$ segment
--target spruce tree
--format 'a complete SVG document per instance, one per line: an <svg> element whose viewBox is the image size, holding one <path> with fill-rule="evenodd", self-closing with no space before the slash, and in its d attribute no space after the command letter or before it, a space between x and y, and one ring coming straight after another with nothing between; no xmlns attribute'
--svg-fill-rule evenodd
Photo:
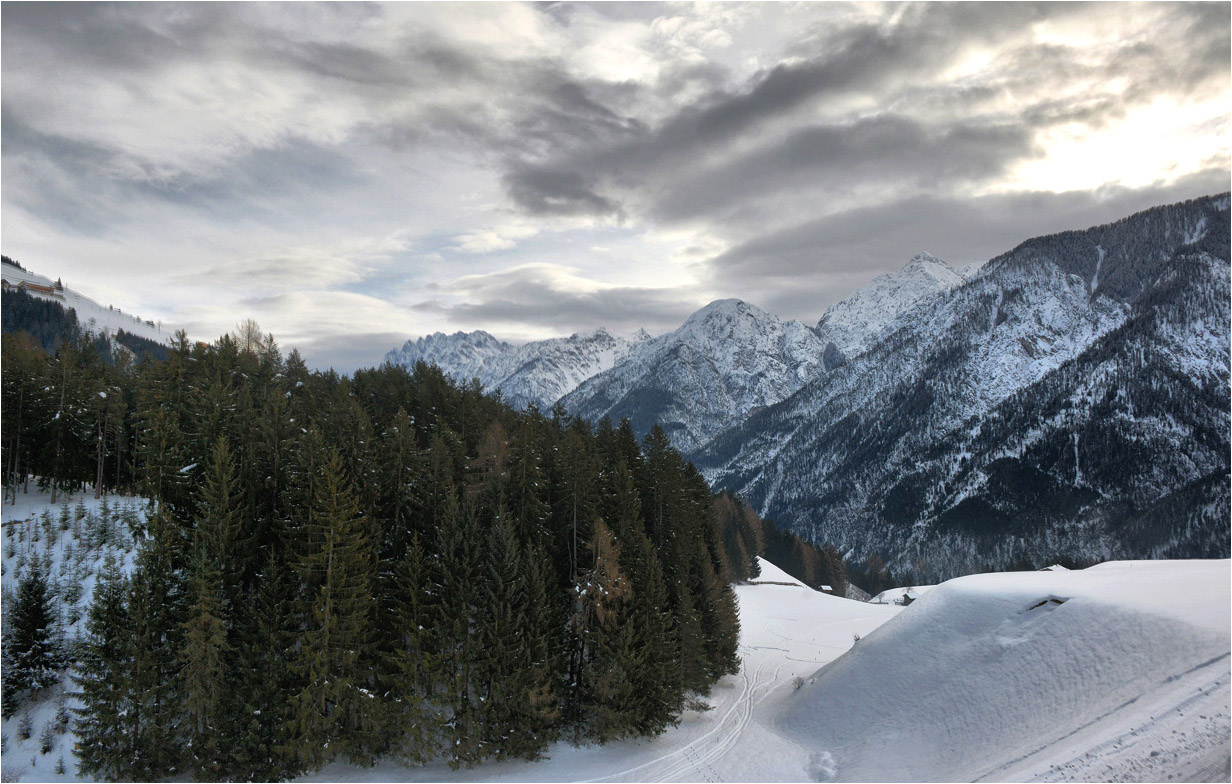
<svg viewBox="0 0 1232 784"><path fill-rule="evenodd" d="M179 654L182 649L184 604L182 527L164 510L148 518L150 537L144 541L138 554L136 568L128 585L128 606L132 647L129 676L125 683L131 706L127 738L131 778L149 780L168 778L179 772L185 744L181 720Z"/></svg>
<svg viewBox="0 0 1232 784"><path fill-rule="evenodd" d="M523 719L525 730L535 742L550 743L556 737L560 714L559 697L561 690L562 651L564 644L565 614L562 608L561 595L556 591L551 568L545 550L531 542L525 545L524 556L526 591L526 613L525 636L528 654L526 709Z"/></svg>
<svg viewBox="0 0 1232 784"><path fill-rule="evenodd" d="M132 708L132 691L129 686L132 637L126 599L128 582L109 555L100 571L86 620L86 632L72 678L79 689L81 707L75 710L75 732L78 742L77 755L81 775L93 778L113 780L132 779L127 757L129 724Z"/></svg>
<svg viewBox="0 0 1232 784"><path fill-rule="evenodd" d="M236 665L231 618L237 610L244 610L242 579L246 558L240 545L240 502L235 486L235 466L226 437L219 435L213 446L199 497L187 583L187 616L183 623L183 647L179 653L186 724L185 728L188 762L199 780L216 780L232 773L232 753L236 746L228 741L234 729L236 706L235 691L227 685Z"/></svg>
<svg viewBox="0 0 1232 784"><path fill-rule="evenodd" d="M5 620L6 642L6 659L4 673L4 691L5 713L11 713L24 691L45 689L58 681L61 656L55 641L53 614L46 580L36 559L26 575L19 580L16 599L9 615Z"/></svg>
<svg viewBox="0 0 1232 784"><path fill-rule="evenodd" d="M530 652L526 643L526 599L525 570L512 526L501 508L489 528L484 541L481 580L482 597L478 607L475 632L478 638L476 680L479 697L476 719L489 753L500 758L515 755L533 755L539 751L537 744L524 734L523 716L531 686Z"/></svg>
<svg viewBox="0 0 1232 784"><path fill-rule="evenodd" d="M242 632L238 637L238 697L241 704L234 728L232 757L234 778L245 780L276 780L286 778L299 770L299 763L292 753L290 701L295 682L291 667L292 646L298 630L296 615L292 610L293 582L283 561L270 553L261 567L259 580L248 596L248 616L237 619Z"/></svg>
<svg viewBox="0 0 1232 784"><path fill-rule="evenodd" d="M441 527L437 532L437 557L433 562L434 615L435 645L441 658L441 695L447 715L445 739L447 757L451 767L470 766L482 760L485 754L483 739L478 731L478 661L482 654L475 635L482 597L482 565L479 558L481 538L474 512L469 503L460 510L454 494L450 492L446 497L440 516Z"/></svg>
<svg viewBox="0 0 1232 784"><path fill-rule="evenodd" d="M632 646L632 630L623 624L626 606L634 588L620 568L620 547L611 531L601 519L592 523L592 536L587 548L591 558L590 568L582 575L575 587L574 612L569 623L574 635L575 656L579 663L579 695L582 712L595 714L589 723L589 733L602 740L626 734L635 721L631 713L633 694L632 673L637 664Z"/></svg>
<svg viewBox="0 0 1232 784"><path fill-rule="evenodd" d="M198 543L190 571L188 617L183 623L184 631L183 646L180 655L188 754L195 776L200 780L219 780L228 767L223 757L223 750L231 729L227 711L231 689L228 683L230 651L227 639L224 598L218 568L204 546Z"/></svg>
<svg viewBox="0 0 1232 784"><path fill-rule="evenodd" d="M361 512L354 491L345 478L341 455L330 447L311 479L311 508L299 534L304 540L304 553L297 564L303 592L303 624L291 666L303 685L291 702L295 753L305 767L314 769L342 753L355 762L369 762L378 720L372 666L375 602L376 557L368 519Z"/></svg>
<svg viewBox="0 0 1232 784"><path fill-rule="evenodd" d="M391 749L399 758L409 762L424 763L433 758L439 750L441 720L434 696L440 675L439 657L433 648L428 628L432 624L427 559L416 534L394 566L389 578L392 582L385 594L386 605L381 610L389 619L387 625L395 631L392 648L386 652L381 674L382 694L389 696L385 735L390 738Z"/></svg>

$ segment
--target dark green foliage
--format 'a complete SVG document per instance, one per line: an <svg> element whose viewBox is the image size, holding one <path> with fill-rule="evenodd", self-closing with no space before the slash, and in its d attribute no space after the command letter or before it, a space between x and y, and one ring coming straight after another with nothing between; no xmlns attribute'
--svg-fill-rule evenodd
<svg viewBox="0 0 1232 784"><path fill-rule="evenodd" d="M105 565L95 590L87 619L87 635L75 669L74 679L80 691L82 707L76 711L75 729L78 740L77 756L82 774L102 779L123 780L130 777L126 753L128 749L126 721L134 695L130 680L131 642L128 606L126 601L127 581L121 577L113 561Z"/></svg>
<svg viewBox="0 0 1232 784"><path fill-rule="evenodd" d="M18 584L16 599L4 622L5 633L4 668L4 702L6 715L14 709L22 693L31 690L40 690L52 685L58 680L61 655L53 635L54 619L46 580L36 564Z"/></svg>
<svg viewBox="0 0 1232 784"><path fill-rule="evenodd" d="M80 340L81 330L74 310L64 308L57 302L32 296L22 291L5 291L0 297L0 321L4 334L23 332L30 334L45 351L52 352L61 344Z"/></svg>
<svg viewBox="0 0 1232 784"><path fill-rule="evenodd" d="M86 482L147 494L151 503L133 576L121 580L112 568L97 589L75 674L84 701L78 720L83 775L125 779L271 780L291 777L340 758L366 764L383 755L420 763L441 757L457 767L508 757L535 758L559 737L602 740L657 733L674 723L688 699L738 667L734 646L739 633L730 581L753 573L763 525L753 518L725 522L700 475L656 432L641 446L629 422L595 428L563 415L513 411L471 386L458 387L429 366L359 371L354 378L308 371L296 353L283 360L268 339L192 345L181 333L165 359L111 366L67 343L51 356L27 337L4 336L4 467L10 487L34 472L61 486Z"/></svg>
<svg viewBox="0 0 1232 784"><path fill-rule="evenodd" d="M293 746L303 767L313 769L341 754L357 762L369 761L375 742L375 729L380 723L374 676L376 557L369 521L360 508L353 483L349 482L338 450L326 449L314 430L308 437L306 471L310 488L306 518L295 532L300 553L295 565L300 584L302 631L294 646L297 652L291 662L292 672L303 687L291 698Z"/></svg>

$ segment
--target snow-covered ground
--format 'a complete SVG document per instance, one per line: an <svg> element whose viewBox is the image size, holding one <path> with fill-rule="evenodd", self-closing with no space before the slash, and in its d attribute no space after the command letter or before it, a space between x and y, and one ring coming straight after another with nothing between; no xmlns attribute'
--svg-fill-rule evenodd
<svg viewBox="0 0 1232 784"><path fill-rule="evenodd" d="M869 603L880 604L903 604L904 596L914 601L936 586L928 585L921 586L908 586L889 589L881 592L869 599Z"/></svg>
<svg viewBox="0 0 1232 784"><path fill-rule="evenodd" d="M42 569L67 643L84 634L86 615L100 568L115 568L130 572L136 555L131 522L145 520L146 500L138 498L113 496L95 500L90 491L62 497L52 506L47 493L36 492L17 494L15 504L5 503L0 509L3 532L3 610L7 612L19 582L36 561ZM66 695L75 688L66 676L60 684L3 721L3 744L0 777L3 781L78 781L71 720L65 732L57 731L56 715L78 705L77 701ZM28 720L31 736L22 740L21 725ZM44 740L51 747L44 752Z"/></svg>
<svg viewBox="0 0 1232 784"><path fill-rule="evenodd" d="M1229 673L1230 561L1212 561L1113 562L1079 571L985 574L959 578L939 585L861 642L783 704L774 725L783 736L808 750L816 772L838 780L924 781L1033 780L1229 780Z"/></svg>
<svg viewBox="0 0 1232 784"><path fill-rule="evenodd" d="M722 680L712 694L713 711L687 714L679 726L658 738L581 748L558 743L543 761L498 763L455 772L442 765L408 769L386 764L364 770L337 763L306 779L314 781L726 781L1229 780L1229 650L1231 561L1114 562L1085 570L977 575L939 585L908 607L863 604L773 582L797 582L764 560L761 584L737 586L742 624L742 673Z"/></svg>

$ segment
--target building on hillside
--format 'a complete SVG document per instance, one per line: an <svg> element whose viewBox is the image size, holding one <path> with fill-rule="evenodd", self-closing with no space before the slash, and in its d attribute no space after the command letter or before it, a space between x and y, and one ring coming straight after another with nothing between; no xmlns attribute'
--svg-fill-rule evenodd
<svg viewBox="0 0 1232 784"><path fill-rule="evenodd" d="M51 297L62 300L64 300L63 287L57 283L56 285L45 285L23 280L15 283L3 278L2 283L2 290L6 292L15 291L21 291L32 294Z"/></svg>

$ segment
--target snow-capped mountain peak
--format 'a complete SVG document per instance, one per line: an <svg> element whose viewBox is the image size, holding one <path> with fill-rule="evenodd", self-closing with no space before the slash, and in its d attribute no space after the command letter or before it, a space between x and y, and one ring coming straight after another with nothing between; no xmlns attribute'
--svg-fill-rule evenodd
<svg viewBox="0 0 1232 784"><path fill-rule="evenodd" d="M409 367L421 360L447 370L448 374L460 381L467 381L476 377L482 378L495 362L513 347L480 329L469 333L458 332L448 335L440 331L417 339L407 341L402 348L388 352L385 358L388 362Z"/></svg>
<svg viewBox="0 0 1232 784"><path fill-rule="evenodd" d="M629 417L640 433L657 422L663 425L679 448L695 449L732 421L739 421L751 411L780 401L814 376L821 361L822 347L811 329L797 321L786 321L738 298L715 300L692 314L677 330L636 344L623 362L583 383L561 401L569 411L589 419Z"/></svg>
<svg viewBox="0 0 1232 784"><path fill-rule="evenodd" d="M819 321L817 329L824 346L832 343L844 356L849 358L861 353L883 336L900 316L924 299L962 284L965 279L944 261L926 252L919 252L899 270L879 276L843 300L830 306Z"/></svg>

